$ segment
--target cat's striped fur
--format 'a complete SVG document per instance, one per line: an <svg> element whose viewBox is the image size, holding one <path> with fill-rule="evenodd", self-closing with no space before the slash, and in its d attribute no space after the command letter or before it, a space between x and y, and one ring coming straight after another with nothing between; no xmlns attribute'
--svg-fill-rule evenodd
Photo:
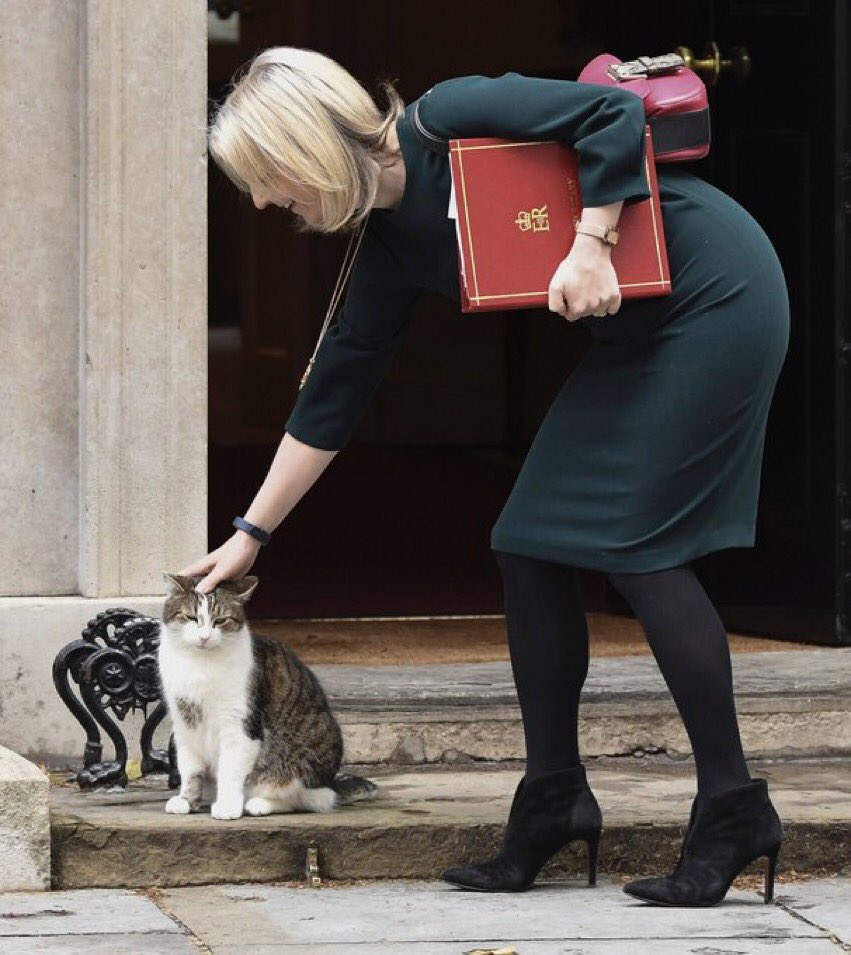
<svg viewBox="0 0 851 955"><path fill-rule="evenodd" d="M162 694L172 719L181 783L180 793L167 801L166 812L185 813L199 809L206 796L205 783L216 783L210 814L219 819L303 810L323 812L356 800L375 797L377 785L362 777L338 773L343 759L342 733L317 677L283 641L252 633L245 616L245 604L258 582L254 575L220 583L209 595L194 590L200 578L164 574L170 588L164 606L158 655Z"/></svg>

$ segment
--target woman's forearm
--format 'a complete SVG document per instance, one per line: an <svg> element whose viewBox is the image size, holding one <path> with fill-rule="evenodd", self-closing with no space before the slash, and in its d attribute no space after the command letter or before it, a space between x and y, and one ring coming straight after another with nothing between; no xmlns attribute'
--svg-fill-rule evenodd
<svg viewBox="0 0 851 955"><path fill-rule="evenodd" d="M246 520L270 532L279 525L318 478L330 462L340 452L320 449L307 445L285 432L267 475L249 508L244 515Z"/></svg>
<svg viewBox="0 0 851 955"><path fill-rule="evenodd" d="M619 200L602 206L594 207L586 207L582 209L581 221L592 224L607 225L617 225L622 210L623 200Z"/></svg>

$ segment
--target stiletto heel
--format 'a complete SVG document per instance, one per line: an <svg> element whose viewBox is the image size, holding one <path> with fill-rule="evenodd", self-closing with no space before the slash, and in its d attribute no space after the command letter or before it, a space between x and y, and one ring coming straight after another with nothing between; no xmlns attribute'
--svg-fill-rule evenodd
<svg viewBox="0 0 851 955"><path fill-rule="evenodd" d="M444 880L460 887L482 891L521 891L531 887L539 871L554 854L576 839L586 840L589 848L589 885L595 885L602 815L598 804L587 782L584 766L580 763L569 769L547 773L531 780L527 786L524 775L517 786L499 852L492 859L476 864L449 868L441 874Z"/></svg>
<svg viewBox="0 0 851 955"><path fill-rule="evenodd" d="M586 839L588 845L589 861L589 869L588 886L596 886L598 856L599 844L601 836L601 829L597 831L587 836Z"/></svg>
<svg viewBox="0 0 851 955"><path fill-rule="evenodd" d="M704 906L715 905L724 898L734 879L744 867L764 855L769 856L765 879L765 902L772 901L776 860L782 837L782 823L768 795L766 778L752 778L749 782L711 795L700 812L693 803L692 814L677 865L669 876L644 878L625 883L624 891L641 899L663 905Z"/></svg>
<svg viewBox="0 0 851 955"><path fill-rule="evenodd" d="M780 846L780 842L766 853L767 859L764 888L764 902L768 903L774 900L774 883L777 858Z"/></svg>

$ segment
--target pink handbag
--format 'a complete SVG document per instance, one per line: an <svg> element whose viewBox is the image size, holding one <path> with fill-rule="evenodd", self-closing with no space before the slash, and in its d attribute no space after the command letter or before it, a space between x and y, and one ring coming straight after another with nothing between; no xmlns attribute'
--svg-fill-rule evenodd
<svg viewBox="0 0 851 955"><path fill-rule="evenodd" d="M591 60L578 76L578 81L619 87L629 90L642 98L651 133L656 163L694 161L706 157L710 147L710 114L706 87L700 77L685 65L683 58L674 53L651 57L643 56L625 63L612 54L604 53Z"/></svg>

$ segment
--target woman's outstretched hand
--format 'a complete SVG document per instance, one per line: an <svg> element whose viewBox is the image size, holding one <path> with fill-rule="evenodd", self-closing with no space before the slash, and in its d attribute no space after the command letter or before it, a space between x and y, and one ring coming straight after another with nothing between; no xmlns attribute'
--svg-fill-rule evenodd
<svg viewBox="0 0 851 955"><path fill-rule="evenodd" d="M315 448L302 442L285 432L265 480L244 516L246 520L272 533L316 480L338 452ZM242 578L252 566L262 545L248 533L239 529L219 547L203 558L183 568L179 573L184 576L205 576L197 583L196 590L209 594L222 580L232 580Z"/></svg>
<svg viewBox="0 0 851 955"><path fill-rule="evenodd" d="M238 579L245 575L254 563L261 544L243 531L238 530L219 547L201 559L179 571L180 576L193 576L206 575L196 586L196 590L208 594L223 580Z"/></svg>
<svg viewBox="0 0 851 955"><path fill-rule="evenodd" d="M610 259L610 249L597 238L580 233L576 236L568 256L561 262L550 280L548 308L573 322L587 315L600 317L618 312L621 304L621 296L616 273Z"/></svg>

